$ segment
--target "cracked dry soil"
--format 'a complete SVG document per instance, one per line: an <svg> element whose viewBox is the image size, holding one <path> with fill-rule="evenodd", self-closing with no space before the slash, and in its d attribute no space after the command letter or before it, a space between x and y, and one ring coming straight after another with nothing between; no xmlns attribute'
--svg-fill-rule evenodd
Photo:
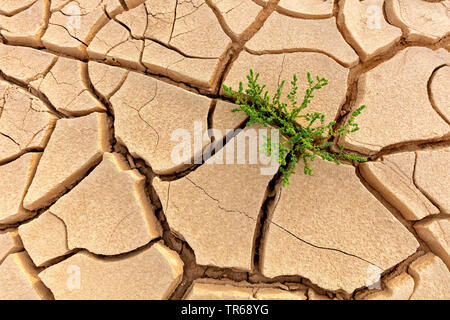
<svg viewBox="0 0 450 320"><path fill-rule="evenodd" d="M18 1L0 0L0 299L405 299L450 299L450 28L450 1L406 0L145 0L36 0ZM261 80L272 92L282 80L298 74L301 79L308 72L329 79L329 85L316 94L309 110L321 112L340 126L360 103L368 106L358 119L361 130L334 143L369 158L365 164L348 163L338 166L318 159L313 163L314 177L303 176L299 167L288 188L280 187L280 173L260 175L262 164L219 165L216 161L235 149L235 140L249 128L233 136L218 135L201 137L204 147L216 141L229 142L202 164L173 163L170 156L177 143L170 138L173 131L181 127L193 134L195 121L205 129L245 129L246 117L230 112L234 104L221 92L222 83L236 88L251 67L261 74ZM190 157L198 156L206 148L195 144Z"/></svg>

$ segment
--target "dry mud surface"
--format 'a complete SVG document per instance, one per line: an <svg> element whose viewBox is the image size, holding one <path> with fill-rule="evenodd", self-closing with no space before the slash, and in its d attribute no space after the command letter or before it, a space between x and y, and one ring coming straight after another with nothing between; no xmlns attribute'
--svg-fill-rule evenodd
<svg viewBox="0 0 450 320"><path fill-rule="evenodd" d="M0 1L0 299L450 299L450 40L450 1L400 0L279 0L52 0ZM201 166L171 162L170 154L177 143L170 134L180 127L193 134L195 121L206 129L244 128L246 118L229 111L233 106L220 90L222 83L236 87L251 67L261 73L261 80L272 90L295 72L303 82L306 71L329 79L329 85L317 93L310 108L342 124L354 108L364 103L368 106L357 120L362 129L344 140L347 152L356 152L369 158L365 164L348 163L338 166L318 159L313 163L314 177L303 176L301 166L288 188L280 188L280 174L260 175L260 164L219 165L213 161L233 147L230 142ZM212 136L199 137L205 147L212 143ZM192 156L201 154L203 146L196 144Z"/></svg>

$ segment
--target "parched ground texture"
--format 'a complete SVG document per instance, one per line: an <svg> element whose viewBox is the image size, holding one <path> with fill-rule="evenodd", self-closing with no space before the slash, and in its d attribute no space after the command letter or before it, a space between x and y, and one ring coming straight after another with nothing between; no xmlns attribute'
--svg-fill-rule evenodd
<svg viewBox="0 0 450 320"><path fill-rule="evenodd" d="M146 0L0 0L0 299L450 299L450 1L428 0ZM188 158L200 155L215 141L229 141L203 164L172 163L171 152L178 142L170 138L173 131L182 128L194 135L194 121L205 129L244 129L247 118L231 112L233 105L220 89L223 83L236 88L251 67L261 74L261 80L271 91L295 72L303 80L307 72L329 78L329 85L316 94L309 111L320 111L340 126L361 103L368 106L357 120L362 130L335 142L334 150L344 142L346 151L369 157L369 162L337 165L320 160L313 162L314 176L304 176L300 165L288 188L280 187L280 174L261 175L262 164L220 165L217 160L234 150L236 137L226 140L225 135L201 136Z"/></svg>

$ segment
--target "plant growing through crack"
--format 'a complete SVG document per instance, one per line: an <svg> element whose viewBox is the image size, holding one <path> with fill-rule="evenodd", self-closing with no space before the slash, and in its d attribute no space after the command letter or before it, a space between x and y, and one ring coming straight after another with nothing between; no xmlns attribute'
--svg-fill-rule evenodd
<svg viewBox="0 0 450 320"><path fill-rule="evenodd" d="M225 94L234 98L236 104L240 106L231 110L234 112L245 112L249 118L247 126L258 123L266 127L270 126L279 129L282 136L281 143L273 143L268 136L261 149L265 154L278 158L283 186L287 186L291 175L295 173L294 169L301 158L304 164L304 174L313 175L309 162L314 160L317 155L324 160L340 164L340 160L346 159L358 162L364 162L368 160L355 154L344 154L344 145L340 146L339 152L333 152L329 150L333 143L330 139L360 130L358 124L354 122L356 118L366 106L362 105L353 112L348 120L340 127L334 130L337 121L331 121L325 125L325 115L319 112L301 114L302 110L306 108L314 96L313 93L327 85L329 80L317 76L315 82L307 72L308 87L301 103L297 102L298 79L295 73L291 84L292 88L287 97L288 103L282 101L281 97L285 81L282 81L273 97L271 99L265 85L258 84L259 73L255 74L251 68L247 76L248 84L245 92L241 81L237 92L224 84L223 87ZM298 121L302 119L305 124L301 126Z"/></svg>

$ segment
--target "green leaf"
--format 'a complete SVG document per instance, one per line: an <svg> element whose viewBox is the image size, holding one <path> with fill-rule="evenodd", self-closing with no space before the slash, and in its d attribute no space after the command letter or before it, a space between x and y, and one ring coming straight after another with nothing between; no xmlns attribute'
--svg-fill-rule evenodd
<svg viewBox="0 0 450 320"><path fill-rule="evenodd" d="M249 118L247 126L258 123L266 127L271 126L279 129L285 140L275 145L271 143L270 138L266 137L260 151L270 155L274 154L272 148L278 148L278 161L280 165L281 180L284 186L289 185L289 177L294 173L299 159L303 160L304 174L312 175L313 171L309 163L314 161L316 156L339 165L342 159L361 162L368 160L355 154L344 154L344 145L341 145L338 153L332 152L328 149L333 145L329 138L352 133L361 129L354 121L367 106L363 105L353 111L349 119L342 125L334 130L337 121L330 121L327 125L325 114L318 112L301 114L302 110L308 107L314 97L315 91L329 84L327 79L316 76L314 81L310 73L306 74L308 86L301 102L297 101L298 83L298 78L295 73L290 83L291 87L286 100L282 99L283 90L286 82L282 80L275 93L271 96L264 85L258 84L259 74L250 69L247 77L247 88L244 92L243 82L239 82L239 88L237 92L224 84L222 86L226 95L234 99L238 107L231 110L233 112L244 112ZM307 121L307 126L302 126L297 122L301 117Z"/></svg>

